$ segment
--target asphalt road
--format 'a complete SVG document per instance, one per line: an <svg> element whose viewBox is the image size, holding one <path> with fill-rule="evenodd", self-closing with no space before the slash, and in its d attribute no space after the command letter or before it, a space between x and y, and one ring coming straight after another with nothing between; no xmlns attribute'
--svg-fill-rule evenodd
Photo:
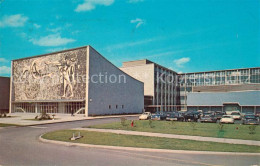
<svg viewBox="0 0 260 166"><path fill-rule="evenodd" d="M43 133L56 130L73 128L97 124L103 123L107 123L120 120L117 118L112 118L110 119L104 119L88 120L71 122L51 124L26 127L13 127L0 129L0 165L30 165L35 166L42 165L46 166L51 165L63 166L67 165L72 166L84 165L96 166L94 165L115 166L119 165L128 166L148 165L150 166L157 165L155 166L180 165L227 165L236 166L240 165L243 166L260 165L260 161L259 156L228 155L196 154L163 153L147 152L137 152L121 150L114 150L94 148L87 148L75 146L67 146L45 143L39 142L38 137Z"/></svg>

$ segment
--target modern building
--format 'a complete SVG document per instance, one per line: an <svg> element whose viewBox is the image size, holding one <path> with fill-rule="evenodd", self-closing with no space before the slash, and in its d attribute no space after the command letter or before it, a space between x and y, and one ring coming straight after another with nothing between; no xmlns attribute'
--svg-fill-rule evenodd
<svg viewBox="0 0 260 166"><path fill-rule="evenodd" d="M0 114L3 113L8 113L9 111L9 105L10 89L10 78L8 77L0 77L0 93L1 91L0 96Z"/></svg>
<svg viewBox="0 0 260 166"><path fill-rule="evenodd" d="M123 72L107 60L94 49L90 45L78 48L42 55L14 60L12 62L11 85L10 108L10 112L19 112L40 113L44 111L48 113L68 113L66 114L77 113L84 114L87 116L102 115L119 114L142 113L144 106L144 87L143 83L130 76Z"/></svg>
<svg viewBox="0 0 260 166"><path fill-rule="evenodd" d="M242 69L223 70L215 71L211 71L179 74L180 86L180 97L182 108L182 110L202 110L206 111L208 110L217 111L239 110L243 112L260 112L260 68L246 68Z"/></svg>
<svg viewBox="0 0 260 166"><path fill-rule="evenodd" d="M175 72L162 66L150 61L145 59L146 60L140 60L134 61L124 62L122 67L120 69L126 73L130 75L136 79L143 82L144 86L145 110L153 112L160 111L175 111L180 109L180 102L178 78L178 74Z"/></svg>
<svg viewBox="0 0 260 166"><path fill-rule="evenodd" d="M260 67L255 68L235 69L229 70L211 71L179 74L162 66L148 60L138 60L134 61L124 62L122 67L120 69L144 83L145 109L152 112L159 111L167 111L178 110L187 111L194 110L217 111L239 110L243 112L260 112Z"/></svg>

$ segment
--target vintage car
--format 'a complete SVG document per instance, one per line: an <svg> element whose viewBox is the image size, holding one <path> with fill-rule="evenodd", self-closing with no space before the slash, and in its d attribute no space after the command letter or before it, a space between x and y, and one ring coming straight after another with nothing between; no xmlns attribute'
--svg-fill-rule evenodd
<svg viewBox="0 0 260 166"><path fill-rule="evenodd" d="M247 125L259 125L259 121L258 117L257 117L253 115L245 115L242 119L242 124Z"/></svg>
<svg viewBox="0 0 260 166"><path fill-rule="evenodd" d="M233 119L237 120L241 120L242 116L241 116L240 112L232 112L231 114L233 118Z"/></svg>
<svg viewBox="0 0 260 166"><path fill-rule="evenodd" d="M139 120L146 120L151 118L151 113L149 112L144 112L143 114L139 116Z"/></svg>
<svg viewBox="0 0 260 166"><path fill-rule="evenodd" d="M220 118L220 123L229 123L234 124L234 120L232 115L223 115L221 119Z"/></svg>
<svg viewBox="0 0 260 166"><path fill-rule="evenodd" d="M212 114L204 114L206 115L202 115L200 118L200 122L202 123L207 122L216 123L217 121L217 117Z"/></svg>
<svg viewBox="0 0 260 166"><path fill-rule="evenodd" d="M183 115L177 112L174 112L170 114L167 114L166 119L166 121L184 121L184 117L182 116Z"/></svg>
<svg viewBox="0 0 260 166"><path fill-rule="evenodd" d="M188 112L184 114L184 120L187 121L193 121L197 122L198 120L199 118L200 120L201 113L197 111L190 111L192 112Z"/></svg>

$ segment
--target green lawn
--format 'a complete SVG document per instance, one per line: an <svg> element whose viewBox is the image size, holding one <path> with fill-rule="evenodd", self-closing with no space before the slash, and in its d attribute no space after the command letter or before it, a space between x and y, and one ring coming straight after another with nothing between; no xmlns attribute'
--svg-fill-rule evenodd
<svg viewBox="0 0 260 166"><path fill-rule="evenodd" d="M70 141L70 138L74 132L77 136L78 131L72 130L62 130L48 133L42 136L43 138L53 140L80 143L88 144L116 146L133 147L151 148L160 149L185 150L206 151L234 152L245 152L260 153L260 148L257 146L239 145L220 143L208 142L204 142L188 140L175 139L167 138L162 138L152 137L140 136L126 135L107 133L96 132L84 131L80 131L83 138L79 139L75 141Z"/></svg>
<svg viewBox="0 0 260 166"><path fill-rule="evenodd" d="M127 126L123 127L120 122L115 122L113 123L90 126L91 128L114 129L129 130L136 131L140 131L160 133L174 134L185 135L191 135L211 137L226 138L240 139L249 140L256 140L260 141L260 127L256 125L255 134L249 134L250 130L249 129L249 125L231 124L224 124L223 130L221 131L220 131L218 123L204 123L182 122L172 122L174 123L167 121L152 121L152 128L150 127L149 122L148 120L142 121L136 120L135 123L135 127L131 127L130 125L130 121L126 122ZM193 128L193 124L195 125L194 130Z"/></svg>
<svg viewBox="0 0 260 166"><path fill-rule="evenodd" d="M19 125L11 124L0 123L0 127L6 127L13 126L17 126Z"/></svg>

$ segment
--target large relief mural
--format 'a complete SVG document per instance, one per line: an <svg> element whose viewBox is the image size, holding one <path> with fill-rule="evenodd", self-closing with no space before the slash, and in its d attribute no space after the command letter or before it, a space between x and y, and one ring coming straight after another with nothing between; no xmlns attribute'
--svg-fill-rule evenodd
<svg viewBox="0 0 260 166"><path fill-rule="evenodd" d="M64 100L73 99L85 99L85 93L86 65L86 49L84 48L70 51L32 58L19 60L13 62L13 96L15 101L20 100L55 100L66 99Z"/></svg>

